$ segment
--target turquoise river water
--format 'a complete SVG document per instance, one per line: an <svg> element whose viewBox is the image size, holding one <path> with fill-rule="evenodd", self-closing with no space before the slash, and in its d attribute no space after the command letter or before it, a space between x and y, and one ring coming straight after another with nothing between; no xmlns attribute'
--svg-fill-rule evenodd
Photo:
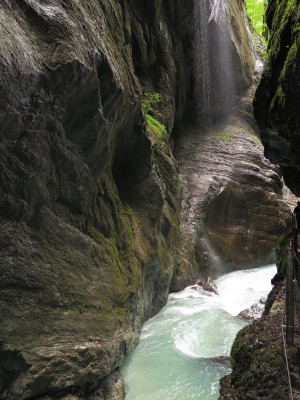
<svg viewBox="0 0 300 400"><path fill-rule="evenodd" d="M248 323L235 316L242 310L249 307L267 294L271 288L270 280L276 271L274 264L254 269L237 271L224 275L215 281L218 288L219 295L213 294L209 295L189 287L178 293L170 294L167 305L154 317L144 324L140 342L136 349L128 356L122 369L122 373L126 383L126 400L213 400L218 398L220 378L230 372L230 365L226 356L229 356L231 346L237 332Z"/></svg>

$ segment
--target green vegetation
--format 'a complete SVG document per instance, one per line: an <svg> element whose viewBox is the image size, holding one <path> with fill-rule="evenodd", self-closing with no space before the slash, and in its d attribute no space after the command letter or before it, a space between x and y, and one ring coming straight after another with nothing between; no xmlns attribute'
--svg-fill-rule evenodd
<svg viewBox="0 0 300 400"><path fill-rule="evenodd" d="M158 120L150 115L151 114L146 114L147 123L148 125L148 129L152 135L154 135L156 139L161 139L163 140L167 135L166 127Z"/></svg>
<svg viewBox="0 0 300 400"><path fill-rule="evenodd" d="M129 218L129 222L127 224L127 232L130 234L135 234L135 230L134 217L133 209L131 207L127 206L125 207L125 211L127 215Z"/></svg>
<svg viewBox="0 0 300 400"><path fill-rule="evenodd" d="M146 114L155 112L154 111L153 106L160 103L162 100L162 95L158 93L154 92L150 93L146 93L143 100L142 101L142 108L143 110Z"/></svg>
<svg viewBox="0 0 300 400"><path fill-rule="evenodd" d="M228 143L234 139L234 135L224 131L225 132L220 133L218 137L218 139L225 142L226 143Z"/></svg>
<svg viewBox="0 0 300 400"><path fill-rule="evenodd" d="M260 136L259 137L256 133L250 132L250 136L262 147L263 147L262 142Z"/></svg>
<svg viewBox="0 0 300 400"><path fill-rule="evenodd" d="M162 102L163 98L161 94L153 92L151 93L146 93L142 102L142 109L146 116L147 126L147 130L150 135L156 143L160 143L160 144L165 142L167 138L167 130L164 124L157 118L158 110L157 105Z"/></svg>
<svg viewBox="0 0 300 400"><path fill-rule="evenodd" d="M266 29L266 25L264 21L265 10L267 2L266 0L246 0L246 6L248 15L251 21L252 25L254 29L261 37L265 39L266 37L265 33Z"/></svg>

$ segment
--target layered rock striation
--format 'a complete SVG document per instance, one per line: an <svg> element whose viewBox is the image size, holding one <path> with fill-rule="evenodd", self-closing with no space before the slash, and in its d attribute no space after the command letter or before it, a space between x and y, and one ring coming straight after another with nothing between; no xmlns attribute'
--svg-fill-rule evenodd
<svg viewBox="0 0 300 400"><path fill-rule="evenodd" d="M300 119L299 98L300 94L299 69L299 0L270 0L268 4L266 15L269 32L268 52L262 77L256 92L254 102L254 115L259 126L265 154L270 161L279 165L286 184L298 197L300 193L299 178L299 149ZM289 373L287 369L283 344L284 328L283 330L285 288L281 281L284 276L286 259L281 257L285 254L284 248L288 237L286 236L279 244L278 272L272 280L274 286L267 300L265 314L262 319L257 321L240 331L232 347L231 356L233 369L232 374L222 379L221 384L220 399L285 399L289 397L289 384L292 383L294 399L299 397L299 343L296 335L295 346L287 346L287 354L289 365Z"/></svg>
<svg viewBox="0 0 300 400"><path fill-rule="evenodd" d="M145 92L163 93L161 122L169 133L176 118L180 119L184 111L190 79L189 54L191 31L191 2L187 5L177 1L155 1L147 5L139 1L92 0L87 2L26 0L20 1L2 0L0 16L0 82L1 88L0 111L0 216L1 220L0 281L0 399L56 398L71 395L85 398L93 393L94 398L123 398L124 388L119 378L118 367L126 354L137 340L141 324L159 310L166 301L178 244L179 186L176 165L167 143L160 143L151 136L140 104Z"/></svg>
<svg viewBox="0 0 300 400"><path fill-rule="evenodd" d="M195 280L200 276L216 275L237 268L261 265L272 261L274 256L273 251L279 236L290 230L290 205L286 203L288 196L281 179L279 167L270 163L263 155L263 148L258 138L253 125L240 116L232 116L228 124L217 125L201 138L198 131L185 132L177 142L175 153L179 161L180 177L183 185L182 224L185 240L185 248L182 265L178 270L177 284L185 285L187 275L191 274Z"/></svg>
<svg viewBox="0 0 300 400"><path fill-rule="evenodd" d="M216 29L226 29L223 33L231 44L228 48L234 73L235 105L224 113L211 114L210 126L203 127L200 120L200 127L176 126L175 154L179 164L180 177L183 187L183 196L181 220L184 243L181 262L177 270L172 287L175 291L188 284L190 279L198 280L199 276L216 275L236 268L261 265L273 261L274 257L273 251L279 237L290 229L291 210L296 200L283 184L279 167L269 161L264 155L264 150L258 135L257 127L253 117L252 102L255 90L261 76L263 64L255 52L250 31L246 29L247 23L240 29L242 9L233 4L220 15L216 12L214 23ZM225 61L221 58L217 73L224 91L212 87L213 95L218 98L218 103L223 102L225 111L232 93L228 88L229 77L223 71ZM212 59L208 67L217 68ZM228 10L233 16L229 24ZM245 65L245 70L240 70L240 64ZM206 35L212 35L210 26ZM243 39L238 42L237 37Z"/></svg>
<svg viewBox="0 0 300 400"><path fill-rule="evenodd" d="M0 187L0 243L0 399L41 399L64 398L123 399L125 390L118 369L125 356L136 343L142 323L154 314L165 304L171 280L182 283L181 274L183 264L180 251L184 236L179 235L181 189L178 177L178 166L172 154L169 135L175 125L192 114L191 88L195 81L193 41L194 34L193 1L168 0L145 3L139 0L44 1L40 0L1 0L0 23ZM184 157L191 157L191 163L181 164L182 182L191 184L191 190L186 192L185 202L191 201L185 227L198 225L196 241L208 238L218 256L229 262L233 256L239 261L251 260L260 253L253 250L260 239L269 250L274 237L285 228L285 208L281 206L281 184L275 167L263 160L254 138L244 132L249 128L234 119L231 127L225 127L225 136L219 130L193 144L176 143ZM245 41L243 2L238 0L226 8L232 31L227 38L236 61L235 69L242 93L250 83L252 55ZM191 258L207 261L206 249L199 247ZM240 149L245 143L254 149L250 156ZM202 177L194 180L201 185L194 190L191 179L201 172ZM271 205L269 215L260 202L268 200ZM280 225L275 229L273 211ZM264 229L259 222L262 217L267 221ZM201 219L195 218L199 210L204 210ZM237 153L227 152L228 145ZM189 280L193 277L188 270L186 276ZM195 149L208 154L197 155Z"/></svg>

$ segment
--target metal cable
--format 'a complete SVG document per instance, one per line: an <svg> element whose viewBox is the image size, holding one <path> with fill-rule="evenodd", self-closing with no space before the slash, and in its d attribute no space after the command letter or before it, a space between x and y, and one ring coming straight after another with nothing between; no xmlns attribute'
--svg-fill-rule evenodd
<svg viewBox="0 0 300 400"><path fill-rule="evenodd" d="M287 353L286 342L283 327L287 328L287 326L283 324L283 316L282 321L281 330L282 336L284 353L287 371L288 380L290 393L290 400L294 400L292 385L291 380L290 371ZM296 292L299 296L300 293L296 277L296 269L295 262L293 262L293 272L294 280L293 278L294 287L296 287L298 291L294 291L294 300L296 300ZM294 240L292 239L293 243L292 246L294 259L298 264L300 267L300 263L296 253L294 244Z"/></svg>
<svg viewBox="0 0 300 400"><path fill-rule="evenodd" d="M297 300L296 298L296 294L297 294L299 299L300 297L300 291L297 279L296 278L296 270L295 263L293 266L294 280L293 279L294 286L296 289L296 291L294 293L294 299ZM300 262L298 258L297 253L295 250L294 246L293 245L293 250L294 258L297 262L299 267L300 267Z"/></svg>

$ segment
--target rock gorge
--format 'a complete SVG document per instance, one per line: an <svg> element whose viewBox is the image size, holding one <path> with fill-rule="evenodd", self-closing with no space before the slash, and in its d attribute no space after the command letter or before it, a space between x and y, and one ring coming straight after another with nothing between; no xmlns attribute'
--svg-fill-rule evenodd
<svg viewBox="0 0 300 400"><path fill-rule="evenodd" d="M285 182L294 194L299 195L299 113L300 77L299 71L300 59L299 53L300 43L299 23L300 13L300 4L298 0L286 0L276 1L270 0L266 12L266 19L269 30L269 36L267 57L263 74L255 94L254 103L254 114L259 127L266 157L280 166ZM294 345L287 348L287 353L289 373L287 372L286 361L284 356L282 334L282 325L284 310L285 286L282 282L274 281L275 285L269 295L264 317L239 332L231 350L231 355L233 371L230 375L223 378L221 384L220 400L258 399L283 400L290 398L299 399L299 345L297 323L300 315L295 315L296 332Z"/></svg>
<svg viewBox="0 0 300 400"><path fill-rule="evenodd" d="M263 158L263 151L256 138L249 100L254 69L254 54L246 24L243 0L232 1L225 11L230 30L225 36L234 60L233 68L242 108L232 116L229 124L207 136L196 136L191 121L195 121L197 78L196 74L194 1L155 0L146 4L139 0L44 1L40 0L0 0L0 82L1 88L0 191L1 244L0 271L0 399L123 399L124 386L118 370L125 356L137 342L142 323L157 312L165 304L170 287L178 289L199 275L211 273L212 266L202 241L206 238L216 255L231 265L259 262L275 245L277 237L288 228L289 209L284 202L283 188L278 169ZM152 108L155 119L165 126L168 136L161 138L147 119L142 103L147 93L160 93L163 99ZM215 95L212 106L218 117L222 109L222 100ZM213 32L219 29L216 18L211 24ZM267 252L259 251L262 243Z"/></svg>
<svg viewBox="0 0 300 400"><path fill-rule="evenodd" d="M299 5L299 0L286 0L278 1L270 0L266 12L266 20L270 32L269 37L268 54L263 75L255 96L254 103L255 117L259 125L266 156L273 162L280 165L287 186L299 197L300 192L299 179L299 142L300 120L300 84Z"/></svg>

